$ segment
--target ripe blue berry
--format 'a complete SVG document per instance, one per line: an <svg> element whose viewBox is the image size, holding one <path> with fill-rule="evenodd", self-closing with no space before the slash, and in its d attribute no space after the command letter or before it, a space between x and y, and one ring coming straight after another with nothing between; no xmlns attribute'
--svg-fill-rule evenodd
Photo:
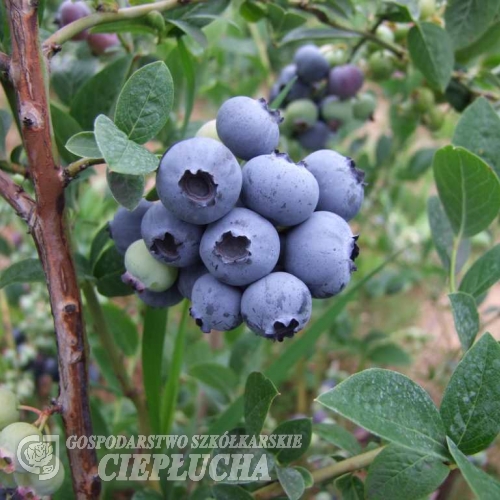
<svg viewBox="0 0 500 500"><path fill-rule="evenodd" d="M171 307L177 304L183 300L183 297L180 293L177 286L175 285L165 291L161 292L154 292L147 289L141 292L136 292L139 299L147 305L153 308L166 308Z"/></svg>
<svg viewBox="0 0 500 500"><path fill-rule="evenodd" d="M114 241L116 247L119 252L124 255L128 247L134 242L141 239L141 226L142 220L146 212L153 204L143 199L133 211L128 210L123 207L118 208L113 220L108 223L108 229L111 237Z"/></svg>
<svg viewBox="0 0 500 500"><path fill-rule="evenodd" d="M137 292L142 292L146 289L156 292L162 292L169 289L174 283L177 277L178 269L174 267L167 266L155 259L148 250L143 240L138 240L129 247L125 255L125 267L127 271L122 277L123 282L131 285Z"/></svg>
<svg viewBox="0 0 500 500"><path fill-rule="evenodd" d="M316 179L305 167L303 163L295 163L291 161L287 154L276 153L269 155L264 155L254 158L245 164L243 168L243 185L241 198L245 206L253 210L266 218L274 224L280 226L292 226L300 223L307 219L315 210L319 197L319 189Z"/></svg>
<svg viewBox="0 0 500 500"><path fill-rule="evenodd" d="M157 192L162 203L179 219L194 224L207 224L221 218L233 208L240 194L242 180L241 169L236 159L229 149L220 142L213 139L201 137L196 137L179 142L170 148L165 154L161 160L156 179Z"/></svg>
<svg viewBox="0 0 500 500"><path fill-rule="evenodd" d="M267 338L281 341L287 337L291 337L303 328L310 319L312 308L312 302L311 295L307 287L300 279L286 272L274 272L251 284L243 293L241 304L242 317L252 331Z"/></svg>
<svg viewBox="0 0 500 500"><path fill-rule="evenodd" d="M230 213L220 220L208 226L202 238L200 246L200 255L209 272L221 281L230 285L239 286L247 285L261 278L271 272L277 263L280 249L278 233L271 223L256 213L246 208L235 208Z"/></svg>
<svg viewBox="0 0 500 500"><path fill-rule="evenodd" d="M317 121L312 127L297 135L297 139L300 145L305 149L312 150L316 150L321 149L326 147L328 142L333 135L327 124L321 121Z"/></svg>
<svg viewBox="0 0 500 500"><path fill-rule="evenodd" d="M112 47L116 47L120 42L118 36L114 33L92 33L88 35L87 42L90 49L93 54L97 56L102 55L109 51Z"/></svg>
<svg viewBox="0 0 500 500"><path fill-rule="evenodd" d="M218 112L216 120L217 133L221 140L231 151L234 155L242 159L247 160L259 155L271 153L279 144L279 124L281 120L279 111L269 109L264 99L255 100L244 96L237 96L224 102Z"/></svg>
<svg viewBox="0 0 500 500"><path fill-rule="evenodd" d="M297 69L298 76L305 82L314 83L326 77L330 67L327 60L319 49L314 45L311 44L300 47L295 54L294 59Z"/></svg>
<svg viewBox="0 0 500 500"><path fill-rule="evenodd" d="M238 288L222 283L210 274L205 274L196 280L192 292L192 305L190 311L191 316L195 319L196 323L204 333L208 333L213 329L220 331L228 331L233 329L240 325L242 321L240 309L242 293Z"/></svg>
<svg viewBox="0 0 500 500"><path fill-rule="evenodd" d="M194 284L198 278L209 272L202 262L200 262L191 266L180 269L177 284L180 294L185 298L191 300L192 291Z"/></svg>
<svg viewBox="0 0 500 500"><path fill-rule="evenodd" d="M70 0L65 0L60 6L58 12L58 17L60 26L63 27L81 18L88 16L91 12L89 8L83 1L79 1L73 2ZM71 40L85 40L88 36L88 32L89 31L85 30L80 33L74 36Z"/></svg>
<svg viewBox="0 0 500 500"><path fill-rule="evenodd" d="M19 420L19 409L18 411L19 402L17 398L13 392L5 388L0 388L0 430L4 428L8 425L13 423Z"/></svg>
<svg viewBox="0 0 500 500"><path fill-rule="evenodd" d="M328 81L328 89L329 93L337 96L343 99L354 97L361 88L364 82L364 77L362 71L356 66L352 64L346 64L344 65L336 66L330 71Z"/></svg>
<svg viewBox="0 0 500 500"><path fill-rule="evenodd" d="M319 211L313 214L308 220L292 229L287 234L287 242L285 252L285 270L301 279L309 288L313 297L318 298L327 298L339 293L349 282L352 271L356 269L353 261L359 252L355 239L346 221L339 216L330 212Z"/></svg>
<svg viewBox="0 0 500 500"><path fill-rule="evenodd" d="M142 221L141 228L142 237L151 255L161 262L174 267L183 267L191 265L195 263L199 260L199 246L203 231L203 227L198 225L191 224L180 220L176 217L159 202L157 202L147 211Z"/></svg>
<svg viewBox="0 0 500 500"><path fill-rule="evenodd" d="M347 221L353 218L360 210L364 197L364 172L356 167L354 162L351 158L343 156L331 150L319 150L307 156L304 160L306 167L314 176L318 182L320 195L317 207L317 211L330 211L342 217Z"/></svg>

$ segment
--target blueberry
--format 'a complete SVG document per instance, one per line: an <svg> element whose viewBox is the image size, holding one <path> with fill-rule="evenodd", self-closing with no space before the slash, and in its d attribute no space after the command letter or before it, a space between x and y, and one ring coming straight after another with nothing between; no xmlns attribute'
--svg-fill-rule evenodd
<svg viewBox="0 0 500 500"><path fill-rule="evenodd" d="M301 133L297 135L297 139L302 147L309 150L315 150L325 148L329 140L333 136L331 131L327 124L321 121L317 121L312 127Z"/></svg>
<svg viewBox="0 0 500 500"><path fill-rule="evenodd" d="M313 93L313 88L308 84L300 80L296 80L292 85L290 89L285 98L285 102L291 102L300 99L307 99L311 97Z"/></svg>
<svg viewBox="0 0 500 500"><path fill-rule="evenodd" d="M330 212L319 211L313 214L308 220L292 229L287 234L287 243L285 253L285 270L302 280L309 288L313 297L318 298L325 298L330 297L338 293L349 283L351 274L355 268L353 260L359 254L355 239L346 221L337 215Z"/></svg>
<svg viewBox="0 0 500 500"><path fill-rule="evenodd" d="M63 484L65 476L65 468L56 455L54 461L54 466L57 470L54 476L48 479L43 477L42 478L37 474L23 471L23 473L13 473L18 487L18 491L23 494L23 498L33 498L33 493L36 495L35 498L43 497L53 495Z"/></svg>
<svg viewBox="0 0 500 500"><path fill-rule="evenodd" d="M231 151L237 157L247 160L259 155L271 153L279 144L279 124L281 120L279 111L269 109L265 99L256 100L243 96L238 96L225 101L218 112L216 120L217 133L221 140Z"/></svg>
<svg viewBox="0 0 500 500"><path fill-rule="evenodd" d="M23 422L15 422L6 426L0 433L0 458L4 459L7 465L3 466L3 471L8 473L17 472L25 472L18 458L17 453L20 442L25 438L31 436L35 439L38 438L41 442L42 435L39 429L33 425Z"/></svg>
<svg viewBox="0 0 500 500"><path fill-rule="evenodd" d="M194 265L180 269L178 279L177 286L181 295L185 298L191 300L192 291L194 284L198 278L209 272L202 262L200 262Z"/></svg>
<svg viewBox="0 0 500 500"><path fill-rule="evenodd" d="M289 64L282 69L279 75L277 82L281 87L282 88L286 86L293 78L297 76L297 66L294 64Z"/></svg>
<svg viewBox="0 0 500 500"><path fill-rule="evenodd" d="M200 128L195 135L195 137L201 137L210 138L215 140L220 141L220 140L217 134L216 125L216 121L215 119L207 122L203 125Z"/></svg>
<svg viewBox="0 0 500 500"><path fill-rule="evenodd" d="M13 328L12 333L14 340L16 346L18 347L26 342L27 339L25 333L23 332L18 328Z"/></svg>
<svg viewBox="0 0 500 500"><path fill-rule="evenodd" d="M161 292L169 289L174 283L178 274L178 269L174 267L169 267L158 261L150 254L143 240L138 240L129 247L125 255L125 267L127 271L122 277L123 282L131 285L136 291L141 292L148 288L154 292Z"/></svg>
<svg viewBox="0 0 500 500"><path fill-rule="evenodd" d="M118 208L113 220L109 222L108 227L110 235L113 240L118 251L123 255L124 255L128 247L134 242L141 239L141 226L142 220L146 212L153 204L143 199L133 211L128 210L123 207Z"/></svg>
<svg viewBox="0 0 500 500"><path fill-rule="evenodd" d="M79 1L73 2L70 0L65 0L60 6L58 12L58 16L60 27L63 27L81 18L88 16L91 12L89 8L83 1ZM71 40L85 40L88 36L88 31L84 29L84 31L74 36Z"/></svg>
<svg viewBox="0 0 500 500"><path fill-rule="evenodd" d="M114 33L106 34L108 33L93 33L88 35L87 42L92 53L98 56L104 54L109 51L113 47L119 45L120 41L117 35Z"/></svg>
<svg viewBox="0 0 500 500"><path fill-rule="evenodd" d="M377 102L375 96L372 94L367 92L359 95L355 98L353 106L353 114L356 119L364 121L368 119L372 119L376 109Z"/></svg>
<svg viewBox="0 0 500 500"><path fill-rule="evenodd" d="M344 124L353 120L353 103L349 100L340 101L337 96L328 96L323 99L320 106L322 118L327 122L331 129L335 130Z"/></svg>
<svg viewBox="0 0 500 500"><path fill-rule="evenodd" d="M53 380L53 381L58 382L59 380L59 373L58 362L56 358L51 356L50 356L46 358L45 359L43 363L43 369L44 373L48 374Z"/></svg>
<svg viewBox="0 0 500 500"><path fill-rule="evenodd" d="M137 295L142 302L149 306L153 308L166 308L171 307L177 304L183 300L183 297L180 293L177 286L175 285L165 291L161 292L154 292L147 289L141 292L138 292Z"/></svg>
<svg viewBox="0 0 500 500"><path fill-rule="evenodd" d="M354 97L361 88L364 82L363 72L356 66L352 64L347 64L343 65L337 66L330 71L328 79L328 89L329 93L337 96L343 99Z"/></svg>
<svg viewBox="0 0 500 500"><path fill-rule="evenodd" d="M13 392L5 388L0 388L0 430L13 423L19 420L19 409L18 411L19 402L17 398Z"/></svg>
<svg viewBox="0 0 500 500"><path fill-rule="evenodd" d="M242 321L241 314L241 299L242 293L238 288L222 283L210 274L206 274L197 279L193 287L192 294L192 305L190 311L191 316L195 319L196 323L204 333L208 333L213 329L220 331L228 331L233 329L240 325Z"/></svg>
<svg viewBox="0 0 500 500"><path fill-rule="evenodd" d="M385 50L383 51L378 51L371 54L368 60L368 65L369 71L373 79L377 81L382 81L388 79L392 74L394 72L396 59L394 55L389 51Z"/></svg>
<svg viewBox="0 0 500 500"><path fill-rule="evenodd" d="M318 118L318 109L315 103L309 99L300 99L292 102L287 106L284 115L284 120L282 124L282 128L288 131L295 132L299 132L307 129L314 125Z"/></svg>
<svg viewBox="0 0 500 500"><path fill-rule="evenodd" d="M243 293L241 304L242 317L252 331L267 338L281 341L286 337L291 337L303 328L311 317L312 305L311 295L307 287L300 279L286 272L274 272L251 284Z"/></svg>
<svg viewBox="0 0 500 500"><path fill-rule="evenodd" d="M295 163L291 161L287 154L277 153L255 157L243 166L243 185L241 197L244 204L248 207L266 218L277 226L292 226L300 223L307 219L315 210L319 197L319 188L316 179L305 167L303 163Z"/></svg>
<svg viewBox="0 0 500 500"><path fill-rule="evenodd" d="M347 221L353 218L360 210L364 197L364 172L356 167L354 162L351 158L343 156L331 150L319 150L307 156L304 160L307 168L315 177L319 185L320 195L317 210L322 211L330 211L342 217Z"/></svg>
<svg viewBox="0 0 500 500"><path fill-rule="evenodd" d="M271 272L278 260L280 250L278 233L271 223L256 213L246 208L235 208L230 213L220 220L208 226L202 238L200 248L200 255L209 272L221 281L230 285L239 286L247 285L261 278Z"/></svg>
<svg viewBox="0 0 500 500"><path fill-rule="evenodd" d="M191 265L195 263L199 260L199 246L203 231L203 227L198 225L191 224L180 220L176 217L159 202L157 202L147 211L142 221L141 228L141 233L145 243L152 256L161 262L174 267L183 267Z"/></svg>
<svg viewBox="0 0 500 500"><path fill-rule="evenodd" d="M294 59L297 69L298 76L305 82L311 83L316 82L326 77L330 68L329 63L320 50L314 45L311 44L300 47L295 54Z"/></svg>
<svg viewBox="0 0 500 500"><path fill-rule="evenodd" d="M236 159L229 149L220 142L209 138L198 137L182 141L169 148L161 160L156 179L157 192L161 201L175 216L184 221L194 224L207 224L219 219L228 213L234 206L240 195L242 179L241 169Z"/></svg>

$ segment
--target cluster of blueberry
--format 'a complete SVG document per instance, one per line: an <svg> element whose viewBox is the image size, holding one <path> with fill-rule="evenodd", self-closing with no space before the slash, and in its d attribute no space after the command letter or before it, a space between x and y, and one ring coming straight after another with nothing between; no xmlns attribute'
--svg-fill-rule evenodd
<svg viewBox="0 0 500 500"><path fill-rule="evenodd" d="M75 41L86 41L91 51L95 55L99 55L103 54L111 48L119 44L119 37L114 33L90 33L86 29L71 39ZM78 0L74 2L71 0L65 0L60 6L56 18L56 22L61 28L75 21L91 14L91 10L84 1Z"/></svg>
<svg viewBox="0 0 500 500"><path fill-rule="evenodd" d="M342 126L347 125L355 120L364 121L371 119L376 107L376 100L373 94L367 92L358 94L364 83L364 75L360 68L353 64L339 64L343 56L337 49L329 45L320 48L310 44L301 47L296 51L293 63L283 68L277 81L271 89L270 100L274 100L288 85L289 89L283 102L284 110L284 119L281 128L286 136L297 139L302 147L309 150L324 149Z"/></svg>
<svg viewBox="0 0 500 500"><path fill-rule="evenodd" d="M305 158L303 162L295 163L286 154L278 152L280 112L269 109L265 100L239 96L227 100L219 109L216 120L204 125L195 137L175 143L162 157L156 179L156 188L160 201L154 203L142 201L132 213L121 207L108 227L117 248L124 256L126 272L121 279L133 287L140 298L150 306L169 307L185 297L192 301L191 314L202 331L234 329L244 321L256 334L280 341L302 329L311 317L312 298L327 298L339 293L349 281L358 251L356 240L347 222L359 212L364 196L363 172L357 169L353 161L331 150L316 151ZM237 158L245 161L241 169Z"/></svg>
<svg viewBox="0 0 500 500"><path fill-rule="evenodd" d="M42 478L41 480L39 475L26 471L19 459L18 450L22 440L31 436L34 442L38 437L39 443L43 442L42 434L38 426L19 421L19 401L13 392L0 387L0 493L10 493L15 494L20 498L29 498L35 500L55 493L63 483L65 474L64 467L57 456L53 457L55 467L57 471L51 479ZM40 418L40 422L44 419Z"/></svg>

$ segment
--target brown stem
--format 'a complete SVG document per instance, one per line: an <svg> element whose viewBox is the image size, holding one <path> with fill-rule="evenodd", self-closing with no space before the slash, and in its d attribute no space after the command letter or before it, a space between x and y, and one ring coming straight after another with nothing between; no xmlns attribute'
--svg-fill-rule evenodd
<svg viewBox="0 0 500 500"><path fill-rule="evenodd" d="M0 72L8 72L10 67L10 59L8 55L4 53L0 52Z"/></svg>
<svg viewBox="0 0 500 500"><path fill-rule="evenodd" d="M18 185L10 178L8 174L0 170L0 194L14 209L19 217L29 224L28 225L31 229L35 210L35 201Z"/></svg>
<svg viewBox="0 0 500 500"><path fill-rule="evenodd" d="M17 97L17 109L20 119L22 136L36 193L36 209L10 184L3 179L3 191L7 191L9 201L28 221L46 277L57 341L60 381L58 402L66 435L90 436L92 432L88 392L87 363L88 350L86 346L81 302L65 217L64 177L54 155L55 147L52 136L48 99L46 89L44 61L40 49L37 16L37 3L30 0L6 0L12 43L10 75ZM97 473L97 459L95 450L87 449L67 449L75 496L78 500L99 498L100 482Z"/></svg>

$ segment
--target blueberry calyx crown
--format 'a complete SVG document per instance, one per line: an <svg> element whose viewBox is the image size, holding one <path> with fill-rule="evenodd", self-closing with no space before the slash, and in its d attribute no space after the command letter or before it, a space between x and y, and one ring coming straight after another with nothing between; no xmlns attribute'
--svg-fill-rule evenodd
<svg viewBox="0 0 500 500"><path fill-rule="evenodd" d="M277 109L271 109L268 104L267 100L264 98L259 98L258 101L262 106L269 114L277 124L281 123L284 119L285 118L281 116L281 112Z"/></svg>

